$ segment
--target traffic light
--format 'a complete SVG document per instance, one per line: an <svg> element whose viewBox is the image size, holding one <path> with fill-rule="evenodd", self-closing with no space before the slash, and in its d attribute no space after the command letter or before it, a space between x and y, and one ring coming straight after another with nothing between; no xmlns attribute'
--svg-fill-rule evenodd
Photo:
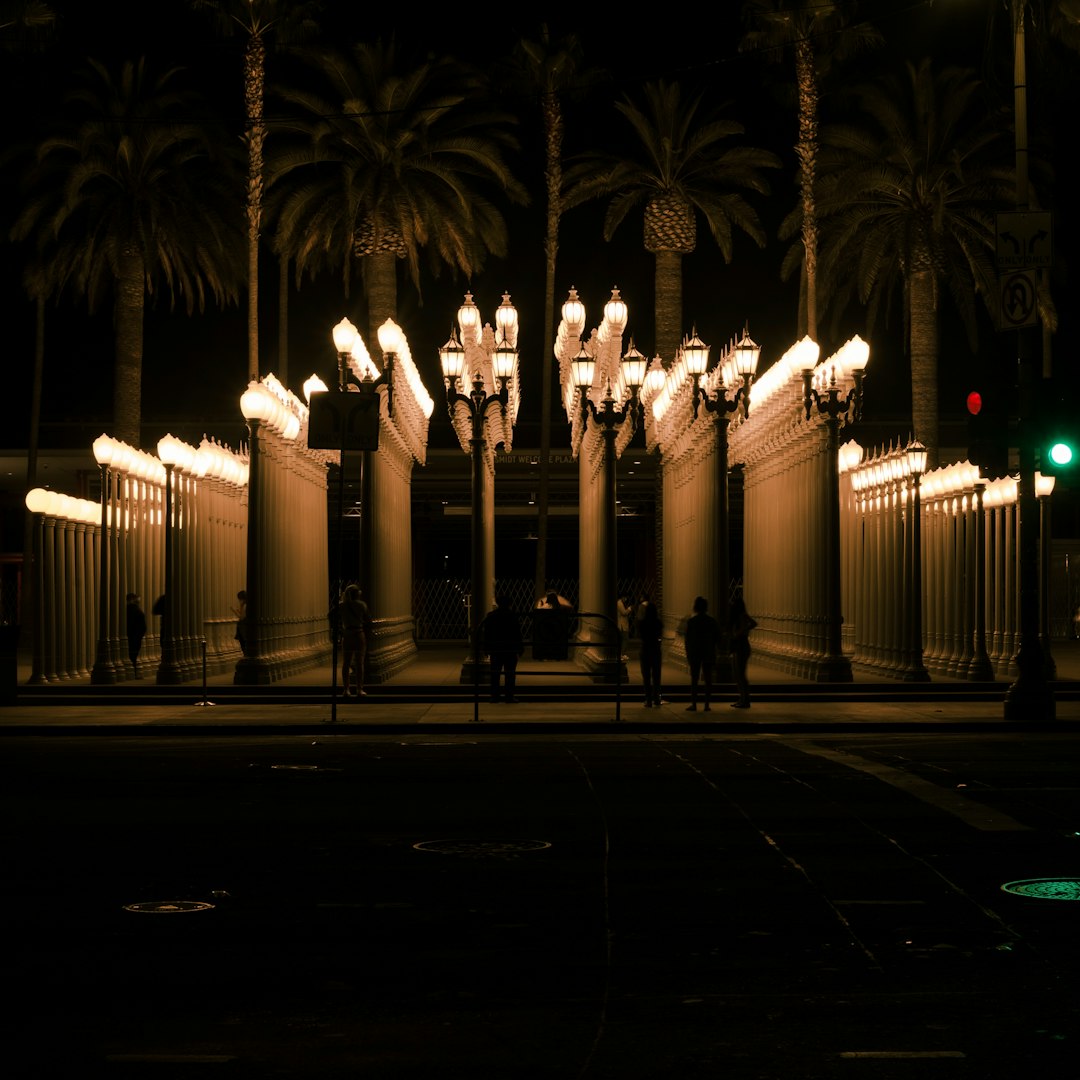
<svg viewBox="0 0 1080 1080"><path fill-rule="evenodd" d="M1073 473L1080 473L1080 419L1077 415L1076 404L1064 385L1052 380L1044 380L1040 388L1038 421L1039 441L1038 469L1045 475L1066 476Z"/></svg>
<svg viewBox="0 0 1080 1080"><path fill-rule="evenodd" d="M1008 422L998 403L997 396L990 390L972 389L966 398L968 449L968 460L979 467L983 475L990 479L997 479L1008 475Z"/></svg>

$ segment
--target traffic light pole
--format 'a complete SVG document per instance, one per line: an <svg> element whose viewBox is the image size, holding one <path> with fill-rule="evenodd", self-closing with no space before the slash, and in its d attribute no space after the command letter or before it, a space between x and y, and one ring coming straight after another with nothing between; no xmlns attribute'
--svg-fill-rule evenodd
<svg viewBox="0 0 1080 1080"><path fill-rule="evenodd" d="M1019 462L1020 643L1016 657L1018 675L1005 694L1004 715L1006 720L1022 722L1040 722L1054 719L1055 702L1045 673L1039 639L1039 515L1035 488L1036 452L1038 442L1036 410L1036 380L1041 373L1032 348L1033 331L1022 329L1017 331L1017 357L1020 387ZM1028 210L1028 183L1025 36L1026 0L1012 0L1014 43L1014 126L1016 142L1016 204L1018 210Z"/></svg>

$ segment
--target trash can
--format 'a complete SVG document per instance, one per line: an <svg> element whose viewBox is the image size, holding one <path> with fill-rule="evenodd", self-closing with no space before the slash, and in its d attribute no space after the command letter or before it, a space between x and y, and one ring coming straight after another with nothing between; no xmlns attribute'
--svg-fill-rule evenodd
<svg viewBox="0 0 1080 1080"><path fill-rule="evenodd" d="M19 625L0 625L0 704L14 704L17 696L18 666L18 646L20 631Z"/></svg>
<svg viewBox="0 0 1080 1080"><path fill-rule="evenodd" d="M564 612L556 609L540 608L533 611L533 658L537 660L567 660L568 654L569 620Z"/></svg>

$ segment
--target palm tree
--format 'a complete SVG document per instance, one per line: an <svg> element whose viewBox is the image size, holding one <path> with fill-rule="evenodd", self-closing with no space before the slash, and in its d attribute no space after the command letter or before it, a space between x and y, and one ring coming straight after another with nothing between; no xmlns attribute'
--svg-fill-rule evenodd
<svg viewBox="0 0 1080 1080"><path fill-rule="evenodd" d="M645 85L645 105L642 109L627 97L615 107L628 121L637 140L629 154L592 153L579 157L567 171L564 206L576 206L594 197L610 197L603 228L604 239L610 240L631 209L644 208L644 246L655 258L656 349L668 362L673 358L683 336L681 258L696 248L698 214L702 216L727 262L732 259L733 229L738 228L764 247L765 235L757 214L740 192L769 192L762 170L779 167L780 159L767 150L741 145L729 146L727 140L744 132L742 125L705 107L701 93L684 100L679 84L662 81Z"/></svg>
<svg viewBox="0 0 1080 1080"><path fill-rule="evenodd" d="M140 438L144 308L147 291L160 288L174 301L183 297L188 311L204 308L208 293L219 302L236 299L238 282L235 240L239 234L229 221L229 166L206 139L210 126L196 123L198 100L180 85L178 68L153 77L143 60L123 63L116 73L91 60L69 98L61 129L41 141L25 182L29 196L12 230L12 239L32 241L34 264L51 268L44 284L52 295L69 287L95 309L108 294L112 296L115 334L114 436L138 447Z"/></svg>
<svg viewBox="0 0 1080 1080"><path fill-rule="evenodd" d="M248 381L257 381L260 375L258 306L259 290L258 262L263 210L265 125L264 118L266 56L268 41L280 47L307 37L317 29L314 17L320 6L317 0L299 3L295 0L190 0L195 8L209 10L224 37L238 32L245 37L244 62L245 144L248 156L246 193L248 312Z"/></svg>
<svg viewBox="0 0 1080 1080"><path fill-rule="evenodd" d="M798 136L795 146L799 167L800 212L797 216L801 240L801 250L798 254L802 280L799 334L817 340L817 262L818 232L814 193L817 168L820 82L830 66L859 50L880 44L881 36L869 23L851 23L856 6L855 2L828 3L821 0L748 0L744 8L744 17L750 26L740 45L742 50L758 52L765 59L778 61L790 53L794 53L798 116Z"/></svg>
<svg viewBox="0 0 1080 1080"><path fill-rule="evenodd" d="M31 49L42 44L55 28L57 17L52 5L38 0L1 0L0 5L0 49L9 52Z"/></svg>
<svg viewBox="0 0 1080 1080"><path fill-rule="evenodd" d="M521 38L514 57L513 70L529 96L539 107L544 131L544 172L546 199L546 218L544 243L545 265L545 296L542 357L540 456L539 461L537 552L534 582L535 596L542 596L546 587L546 561L550 475L552 370L555 327L555 275L559 243L559 229L563 206L563 145L564 131L563 96L578 90L591 79L582 71L583 57L581 42L577 35L571 34L554 43L546 23L541 28L539 40Z"/></svg>
<svg viewBox="0 0 1080 1080"><path fill-rule="evenodd" d="M822 177L818 204L824 227L821 263L838 313L854 297L867 306L868 329L872 331L878 313L898 293L902 294L906 341L911 357L913 431L935 462L939 445L937 385L939 308L943 290L951 293L974 348L977 331L977 294L987 303L995 294L995 213L1012 202L1015 188L1009 116L990 105L974 73L957 67L935 72L929 59L916 66L908 62L902 75L890 75L856 92L867 119L866 126L839 126L823 129Z"/></svg>
<svg viewBox="0 0 1080 1080"><path fill-rule="evenodd" d="M283 88L278 93L300 116L282 122L283 131L295 137L274 153L271 172L278 187L276 249L295 258L296 278L328 268L341 269L348 296L353 257L361 260L368 311L369 342L374 342L376 327L397 314L397 261L404 260L419 292L421 254L435 274L445 265L470 277L479 270L487 253L506 254L507 234L503 214L486 193L493 188L522 203L527 198L502 155L515 146L509 116L489 104L481 74L446 58L427 59L409 67L393 43L358 43L345 53L327 50L307 53L316 84L313 88Z"/></svg>

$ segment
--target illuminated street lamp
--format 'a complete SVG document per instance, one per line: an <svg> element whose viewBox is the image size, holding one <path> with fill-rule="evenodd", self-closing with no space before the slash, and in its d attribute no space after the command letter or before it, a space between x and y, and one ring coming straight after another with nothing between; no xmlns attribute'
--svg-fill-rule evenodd
<svg viewBox="0 0 1080 1080"><path fill-rule="evenodd" d="M909 591L904 608L907 614L906 667L909 678L921 681L930 679L922 661L922 604L921 479L926 470L928 455L926 447L916 439L909 444L904 453L904 468L911 480L911 490L909 511L910 527L906 534L910 548L905 552L906 570L905 577L909 583ZM983 652L985 655L985 616L981 621L983 628ZM976 626L981 623L977 615Z"/></svg>
<svg viewBox="0 0 1080 1080"><path fill-rule="evenodd" d="M91 673L91 684L114 684L117 680L117 674L111 659L109 645L108 605L109 595L109 538L110 534L108 516L110 465L116 442L103 433L93 442L93 452L100 471L101 497L100 513L99 554L98 634L95 655L95 660Z"/></svg>
<svg viewBox="0 0 1080 1080"><path fill-rule="evenodd" d="M380 425L378 389L385 386L389 414L393 412L393 385L395 361L402 348L401 330L388 318L378 330L379 345L383 353L382 369L373 361L358 331L348 318L343 318L332 330L332 340L338 360L338 385L336 391L330 391L322 380L313 375L304 384L304 394L310 406L308 429L308 447L338 451L338 494L337 546L334 570L334 587L329 601L333 610L340 600L342 588L345 471L347 450L360 450L360 515L359 574L371 604L376 586L369 562L371 555L371 479L368 452L378 450ZM332 647L331 721L336 721L338 636L334 633Z"/></svg>
<svg viewBox="0 0 1080 1080"><path fill-rule="evenodd" d="M728 349L719 364L720 371L715 391L711 396L703 385L708 368L710 347L702 342L694 328L690 338L682 346L681 354L693 386L693 416L697 419L700 403L704 403L706 411L714 415L717 429L717 500L718 522L717 535L718 601L720 606L717 616L726 632L730 584L728 427L731 417L741 408L744 419L749 414L751 385L757 370L761 349L749 336L745 326L742 337ZM721 650L717 663L717 675L720 682L730 679L730 655L726 648Z"/></svg>
<svg viewBox="0 0 1080 1080"><path fill-rule="evenodd" d="M620 380L628 396L620 403L616 401L610 377L606 380L606 393L599 407L588 397L595 375L595 362L582 345L571 361L572 381L579 393L582 420L586 425L590 416L601 434L604 446L603 461L602 515L604 548L602 553L603 569L600 594L600 612L608 618L603 630L615 665L622 665L618 645L617 618L617 577L618 571L616 521L616 440L621 429L628 424L632 435L637 425L640 408L639 392L644 381L648 364L646 359L635 347L631 338L630 347L620 362ZM626 306L616 289L605 307L605 319L621 333L626 321Z"/></svg>
<svg viewBox="0 0 1080 1080"><path fill-rule="evenodd" d="M825 418L827 433L827 464L825 522L826 653L822 670L823 678L830 681L851 681L851 665L843 655L840 548L839 464L838 459L840 422L853 423L861 419L864 371L869 358L869 346L856 334L837 353L816 367L817 351L809 349L799 351L796 360L802 373L804 410L807 421L814 410ZM849 373L854 383L846 395L841 392L841 380Z"/></svg>
<svg viewBox="0 0 1080 1080"><path fill-rule="evenodd" d="M1055 486L1055 477L1036 471L1034 475L1035 491L1040 511L1040 571L1039 594L1040 628L1043 668L1046 680L1056 680L1056 665L1051 652L1050 595L1049 591L1051 554L1051 495Z"/></svg>
<svg viewBox="0 0 1080 1080"><path fill-rule="evenodd" d="M479 721L479 690L481 650L480 625L486 614L481 601L495 569L487 565L483 510L484 461L487 448L486 423L489 412L497 410L501 415L504 429L510 404L510 384L516 373L518 361L517 344L518 316L506 292L496 314L497 336L490 352L482 347L479 312L469 292L457 314L464 346L453 333L438 352L446 391L447 410L452 421L463 411L468 420L471 469L471 594L469 629L471 642L474 690L474 721ZM489 363L497 392L488 393L480 363ZM466 363L471 367L471 391L463 393L460 387L466 376Z"/></svg>
<svg viewBox="0 0 1080 1080"><path fill-rule="evenodd" d="M50 492L42 488L34 488L25 495L25 505L33 517L33 565L32 594L34 602L34 617L32 667L29 684L33 686L47 682L44 673L45 637L45 589L43 519L50 506Z"/></svg>
<svg viewBox="0 0 1080 1080"><path fill-rule="evenodd" d="M180 604L179 592L175 578L175 543L173 513L173 480L175 468L188 460L183 442L172 435L168 434L159 440L157 448L159 457L165 469L164 514L164 602L160 634L161 654L156 677L157 684L174 685L181 681L181 674L177 659L175 637L176 617Z"/></svg>

